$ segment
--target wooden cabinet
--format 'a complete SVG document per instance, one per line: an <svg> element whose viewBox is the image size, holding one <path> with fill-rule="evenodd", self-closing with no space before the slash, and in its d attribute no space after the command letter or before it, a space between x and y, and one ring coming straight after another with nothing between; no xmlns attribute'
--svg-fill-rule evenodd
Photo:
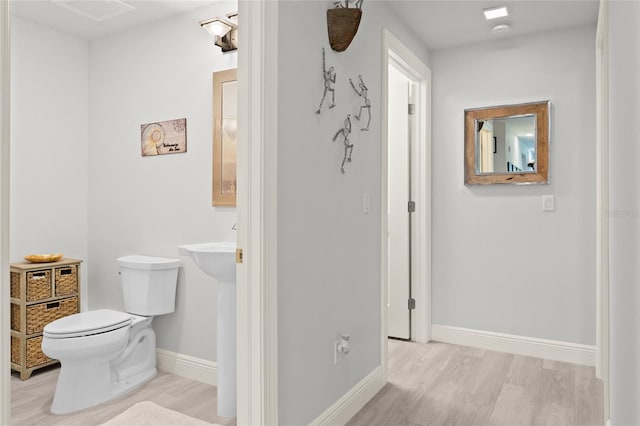
<svg viewBox="0 0 640 426"><path fill-rule="evenodd" d="M11 307L10 311L11 323L11 368L19 372L21 380L27 380L34 370L58 362L49 358L42 353L41 345L43 328L46 324L57 319L76 313L80 311L80 260L64 258L59 261L50 263L31 263L27 262L11 263L10 268L10 287Z"/></svg>

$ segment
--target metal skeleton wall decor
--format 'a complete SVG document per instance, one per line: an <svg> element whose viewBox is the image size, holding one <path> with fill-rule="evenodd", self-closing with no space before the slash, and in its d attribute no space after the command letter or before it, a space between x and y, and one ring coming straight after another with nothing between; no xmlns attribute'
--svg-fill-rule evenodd
<svg viewBox="0 0 640 426"><path fill-rule="evenodd" d="M355 92L362 100L362 106L361 104L358 114L354 116L357 120L361 120L363 109L366 109L368 116L368 118L366 126L361 128L362 131L368 131L370 126L371 118L371 103L368 97L368 89L363 80L362 76L358 75L359 83L358 85L359 89L355 86L352 80L350 78L349 81L351 86Z"/></svg>
<svg viewBox="0 0 640 426"><path fill-rule="evenodd" d="M326 67L325 53L325 49L322 47L322 71L324 82L324 89L322 98L319 106L315 114L320 114L321 112L322 106L326 98L328 92L331 92L332 99L328 109L331 109L336 106L335 101L335 88L333 87L336 81L336 75L334 67L332 65L328 70Z"/></svg>
<svg viewBox="0 0 640 426"><path fill-rule="evenodd" d="M368 93L368 88L365 83L362 75L358 75L358 85L349 77L349 84L360 101L357 106L358 110L357 114L353 114L356 119L364 123L364 119L363 114L366 109L367 117L366 124L359 129L362 131L369 131L372 118L371 110L372 106ZM322 47L322 65L323 87L323 95L315 114L321 114L323 106L327 100L327 97L330 93L331 99L328 108L332 109L336 106L335 99L336 83L337 77L334 65L327 68L326 55L326 51ZM344 148L343 158L340 167L341 172L345 174L345 164L352 161L352 153L355 145L351 142L352 128L351 114L347 114L342 127L335 133L332 139L335 142L341 135ZM350 2L354 0L344 0L347 8ZM362 2L355 2L357 8Z"/></svg>
<svg viewBox="0 0 640 426"><path fill-rule="evenodd" d="M346 172L344 168L345 162L350 162L352 161L351 157L354 145L350 142L349 137L351 133L351 123L350 114L349 113L344 121L343 128L339 129L333 137L334 143L341 133L343 137L344 150L344 154L340 169L343 174Z"/></svg>

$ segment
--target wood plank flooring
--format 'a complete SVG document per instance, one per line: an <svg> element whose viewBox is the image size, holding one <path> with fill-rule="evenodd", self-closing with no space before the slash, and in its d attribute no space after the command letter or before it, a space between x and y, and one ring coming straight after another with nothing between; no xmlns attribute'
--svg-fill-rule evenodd
<svg viewBox="0 0 640 426"><path fill-rule="evenodd" d="M217 423L227 426L236 426L236 418L220 418L216 416L216 402L217 392L215 387L174 375L162 372L136 392L79 412L66 415L54 415L49 412L57 380L59 366L54 366L35 371L29 380L23 381L19 380L19 374L12 372L11 383L11 426L47 425L86 426L98 425L114 417L136 403L143 401L151 401L159 405L211 423Z"/></svg>
<svg viewBox="0 0 640 426"><path fill-rule="evenodd" d="M602 383L595 377L594 368L442 343L421 344L389 340L389 383L349 422L348 426L373 425L408 426L428 425L491 426L603 426L603 396ZM50 425L83 426L100 425L140 401L151 401L157 404L212 423L235 426L236 419L216 417L216 388L205 384L162 372L137 392L80 412L67 415L54 415L49 412L59 369L55 367L35 372L29 380L21 382L15 372L11 377L12 399L12 426Z"/></svg>
<svg viewBox="0 0 640 426"><path fill-rule="evenodd" d="M434 342L426 344L389 340L389 382L347 425L352 426L392 425L423 426L429 425L490 426L603 426L603 390L601 381L596 378L594 368L492 351Z"/></svg>

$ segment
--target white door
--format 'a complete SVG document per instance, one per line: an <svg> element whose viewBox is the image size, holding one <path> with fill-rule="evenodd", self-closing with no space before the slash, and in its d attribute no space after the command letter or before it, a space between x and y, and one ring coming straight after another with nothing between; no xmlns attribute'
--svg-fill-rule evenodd
<svg viewBox="0 0 640 426"><path fill-rule="evenodd" d="M390 62L388 73L388 230L388 287L387 291L388 313L388 336L401 339L411 339L411 311L409 307L411 296L411 224L409 208L411 193L411 139L409 107L411 82L394 64Z"/></svg>

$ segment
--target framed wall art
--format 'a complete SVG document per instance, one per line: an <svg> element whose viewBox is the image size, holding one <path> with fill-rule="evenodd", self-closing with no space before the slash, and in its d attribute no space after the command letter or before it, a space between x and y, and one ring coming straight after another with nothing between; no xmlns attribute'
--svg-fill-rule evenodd
<svg viewBox="0 0 640 426"><path fill-rule="evenodd" d="M182 118L166 121L149 123L141 125L141 152L142 156L152 156L187 152L187 141L186 118Z"/></svg>

